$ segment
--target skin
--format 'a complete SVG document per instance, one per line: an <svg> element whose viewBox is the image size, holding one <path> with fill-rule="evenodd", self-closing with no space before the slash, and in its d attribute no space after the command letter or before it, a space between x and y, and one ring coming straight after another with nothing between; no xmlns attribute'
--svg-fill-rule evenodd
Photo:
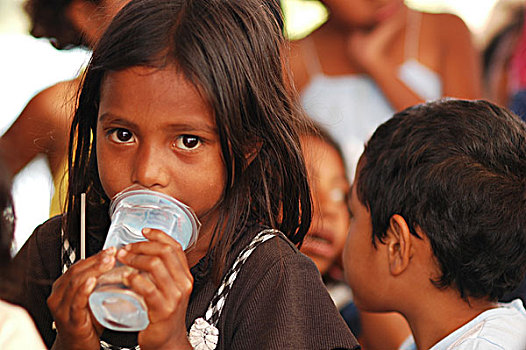
<svg viewBox="0 0 526 350"><path fill-rule="evenodd" d="M337 151L328 144L318 138L310 136L304 136L301 141L311 187L313 202L313 211L311 227L300 250L313 260L323 276L335 264L339 264L346 238L349 219L345 198L349 188L349 184L346 177L344 164Z"/></svg>
<svg viewBox="0 0 526 350"><path fill-rule="evenodd" d="M63 163L67 156L67 148L72 117L74 113L76 94L82 80L78 78L73 80L58 83L44 90L33 97L10 128L0 139L0 152L10 173L15 175L39 154L43 154L47 157L53 177L64 174ZM128 0L106 0L98 5L86 0L73 0L66 10L66 14L75 26L88 40L91 46L97 41L118 11L126 4Z"/></svg>
<svg viewBox="0 0 526 350"><path fill-rule="evenodd" d="M313 202L313 212L311 228L308 233L300 250L312 259L323 276L334 266L341 266L342 254L346 239L350 220L347 204L343 202L350 186L347 179L343 162L338 153L333 147L317 137L309 136L303 136L301 141L311 187ZM376 313L360 311L361 332L359 342L365 350L398 348L410 334L410 330L404 318L396 313Z"/></svg>
<svg viewBox="0 0 526 350"><path fill-rule="evenodd" d="M330 13L328 21L309 36L316 49L323 73L330 76L365 74L374 80L396 111L423 101L422 97L418 95L397 78L397 70L404 60L404 45L408 15L414 15L414 10L410 10L399 0L323 0ZM458 17L448 14L433 14L423 13L420 30L418 61L438 74L442 78L444 96L472 99L481 97L480 64L467 27ZM308 58L303 56L305 38L291 44L291 63L296 87L301 91L311 79L307 65Z"/></svg>
<svg viewBox="0 0 526 350"><path fill-rule="evenodd" d="M412 235L404 218L399 215L392 215L384 243L378 242L376 249L372 243L372 224L370 212L358 199L355 185L353 185L350 198L350 208L352 215L349 233L343 253L344 269L347 280L353 290L355 303L360 309L371 312L397 311L408 321L418 349L428 349L449 334L485 311L495 307L495 303L481 299L469 299L469 303L461 298L458 291L451 287L438 289L429 281L439 276L440 270L435 261L430 243L425 234L418 228L415 229L422 239Z"/></svg>
<svg viewBox="0 0 526 350"><path fill-rule="evenodd" d="M116 252L103 252L76 264L56 281L48 303L57 323L59 345L63 348L98 348L100 328L90 315L87 298L93 289L95 279L114 265L115 259L138 270L126 277L125 283L144 298L148 308L149 326L139 333L138 341L142 349L191 349L186 336L185 315L193 284L193 279L190 270L206 253L217 218L217 209L225 187L226 172L213 112L194 87L171 67L160 70L140 67L132 67L119 72L109 73L102 85L96 137L96 145L100 179L106 193L110 197L134 184L173 196L193 208L202 224L197 244L185 253L177 242L161 231L145 229L142 233L149 241L131 244ZM63 310L74 310L75 322L71 322L72 312L65 316ZM114 259L106 264L103 260L108 253Z"/></svg>

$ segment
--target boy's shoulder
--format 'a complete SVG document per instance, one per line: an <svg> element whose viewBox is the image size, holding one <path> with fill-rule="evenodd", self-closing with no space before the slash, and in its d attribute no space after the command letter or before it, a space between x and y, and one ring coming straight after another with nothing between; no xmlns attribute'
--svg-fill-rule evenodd
<svg viewBox="0 0 526 350"><path fill-rule="evenodd" d="M474 345L487 345L487 349L492 349L521 350L526 349L526 311L522 302L519 298L509 303L501 303L498 308L492 309L482 313L462 328L469 326L458 338L452 345L451 349L456 349L460 350L467 349L472 349Z"/></svg>
<svg viewBox="0 0 526 350"><path fill-rule="evenodd" d="M519 298L511 302L499 304L499 307L485 311L463 326L453 332L433 346L430 350L438 350L442 349L453 350L469 350L473 349L502 350L522 350L526 349L526 311L522 302ZM412 339L405 342L399 350L406 350L415 349Z"/></svg>

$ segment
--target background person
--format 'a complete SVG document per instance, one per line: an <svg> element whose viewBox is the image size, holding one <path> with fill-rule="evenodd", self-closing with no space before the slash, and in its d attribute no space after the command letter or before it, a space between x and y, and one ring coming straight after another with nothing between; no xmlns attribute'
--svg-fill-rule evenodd
<svg viewBox="0 0 526 350"><path fill-rule="evenodd" d="M451 14L435 14L420 12L409 8L400 0L322 0L329 12L328 20L305 38L291 43L291 59L295 83L301 94L302 103L309 115L326 127L341 145L347 160L348 171L352 178L356 163L363 149L363 145L378 125L385 121L395 112L416 103L447 96L471 99L481 97L481 85L479 56L472 43L471 34L461 19Z"/></svg>

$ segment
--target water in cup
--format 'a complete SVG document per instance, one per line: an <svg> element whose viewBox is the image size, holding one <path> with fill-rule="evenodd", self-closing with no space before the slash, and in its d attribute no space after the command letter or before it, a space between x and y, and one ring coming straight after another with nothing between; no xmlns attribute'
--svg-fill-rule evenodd
<svg viewBox="0 0 526 350"><path fill-rule="evenodd" d="M114 246L118 249L127 244L147 240L141 233L143 228L151 228L161 230L179 242L185 251L190 246L196 241L200 224L192 209L175 199L162 193L141 188L133 187L117 194L110 205L111 223L103 249ZM120 264L118 261L113 269L99 277L94 292L90 295L89 302L92 313L100 324L109 329L120 331L139 331L146 328L149 323L146 305L142 297L131 290L123 283L124 277L132 272L133 268Z"/></svg>

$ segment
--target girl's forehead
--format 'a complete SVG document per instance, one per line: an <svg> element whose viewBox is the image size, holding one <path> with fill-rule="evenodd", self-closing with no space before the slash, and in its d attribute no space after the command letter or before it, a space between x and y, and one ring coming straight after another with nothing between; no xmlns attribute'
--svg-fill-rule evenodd
<svg viewBox="0 0 526 350"><path fill-rule="evenodd" d="M105 73L100 86L101 96L113 89L124 90L128 92L139 92L143 93L149 91L153 93L145 96L155 95L155 92L163 92L173 98L179 98L183 100L191 95L194 98L200 99L203 104L209 104L201 94L201 90L173 65L161 67L133 66L118 70L110 70ZM163 101L162 96L158 96L154 101Z"/></svg>
<svg viewBox="0 0 526 350"><path fill-rule="evenodd" d="M199 89L176 70L172 68L132 67L108 73L103 80L100 89L99 119L105 115L117 116L129 119L144 118L153 124L161 121L180 124L185 123L207 125L207 129L216 129L214 113L208 102L200 94Z"/></svg>

